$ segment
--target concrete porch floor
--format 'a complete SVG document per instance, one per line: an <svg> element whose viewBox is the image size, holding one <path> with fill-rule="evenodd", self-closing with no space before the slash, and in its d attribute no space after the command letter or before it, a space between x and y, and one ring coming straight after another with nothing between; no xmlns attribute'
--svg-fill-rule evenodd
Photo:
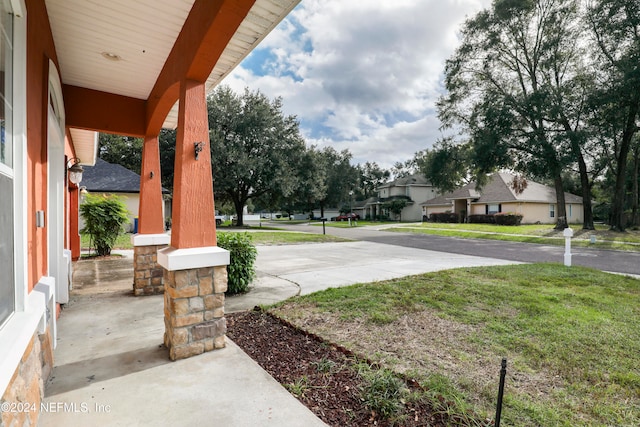
<svg viewBox="0 0 640 427"><path fill-rule="evenodd" d="M325 425L231 341L227 339L227 348L171 363L166 349L162 344L164 331L163 296L132 297L132 267L126 258L120 260L76 263L74 274L76 281L71 300L57 324L58 335L54 371L45 391L45 409L40 418L40 426L185 426L204 425L227 426L321 426Z"/></svg>

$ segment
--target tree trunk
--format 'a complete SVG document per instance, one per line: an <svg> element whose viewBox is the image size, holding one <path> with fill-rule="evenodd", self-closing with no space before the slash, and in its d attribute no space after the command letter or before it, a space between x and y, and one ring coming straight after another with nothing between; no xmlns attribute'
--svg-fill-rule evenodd
<svg viewBox="0 0 640 427"><path fill-rule="evenodd" d="M580 175L583 203L583 230L595 230L593 219L593 215L591 199L591 187L588 176L586 164L582 155L582 152L578 157L578 163Z"/></svg>
<svg viewBox="0 0 640 427"><path fill-rule="evenodd" d="M640 226L639 207L639 188L638 181L640 158L640 145L636 145L634 148L633 155L634 157L632 183L632 215L631 224L635 227Z"/></svg>
<svg viewBox="0 0 640 427"><path fill-rule="evenodd" d="M623 133L619 152L616 157L617 165L614 198L612 204L610 230L623 232L627 226L624 220L625 188L626 171L628 155L633 137L636 132L636 125L635 123L638 112L640 102L636 102L631 106L628 114L625 129Z"/></svg>
<svg viewBox="0 0 640 427"><path fill-rule="evenodd" d="M557 219L556 225L553 229L559 230L563 230L568 227L566 215L566 206L563 187L562 180L560 173L556 173L554 179L554 185L556 193L557 209L556 215Z"/></svg>
<svg viewBox="0 0 640 427"><path fill-rule="evenodd" d="M236 213L237 218L236 225L240 227L244 226L243 221L243 211L246 200L244 201L234 197L233 201Z"/></svg>
<svg viewBox="0 0 640 427"><path fill-rule="evenodd" d="M612 203L610 229L613 231L617 231L621 232L625 231L626 225L624 218L625 190L626 167L630 142L630 138L627 139L625 135L621 144L619 155L617 157L616 180L614 190L614 195Z"/></svg>

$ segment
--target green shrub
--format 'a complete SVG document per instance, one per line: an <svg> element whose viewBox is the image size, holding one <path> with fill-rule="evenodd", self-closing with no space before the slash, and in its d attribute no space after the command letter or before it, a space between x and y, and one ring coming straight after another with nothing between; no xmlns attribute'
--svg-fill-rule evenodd
<svg viewBox="0 0 640 427"><path fill-rule="evenodd" d="M494 224L496 223L496 221L495 216L492 214L474 214L468 216L468 222L471 223Z"/></svg>
<svg viewBox="0 0 640 427"><path fill-rule="evenodd" d="M523 217L522 215L508 212L509 213L499 213L494 215L495 223L499 225L512 225L516 226L520 225Z"/></svg>
<svg viewBox="0 0 640 427"><path fill-rule="evenodd" d="M228 287L227 294L233 295L234 294L243 293L248 291L249 285L255 276L255 269L254 265L257 255L257 251L252 242L251 236L247 233L228 232L230 233L217 233L217 242L218 246L227 250L230 252L230 264L227 268L228 274Z"/></svg>
<svg viewBox="0 0 640 427"><path fill-rule="evenodd" d="M360 364L358 371L359 376L365 380L361 388L361 398L363 402L370 410L374 411L384 419L388 419L392 418L402 411L404 405L403 401L409 391L404 383L400 378L396 377L392 371L385 369L373 369L365 364Z"/></svg>
<svg viewBox="0 0 640 427"><path fill-rule="evenodd" d="M113 195L112 196L87 194L85 202L80 205L80 212L85 222L85 227L80 231L89 235L91 240L95 246L98 256L105 256L110 255L111 250L119 236L125 232L124 226L129 222L128 215L129 213L125 204L120 197Z"/></svg>
<svg viewBox="0 0 640 427"><path fill-rule="evenodd" d="M442 223L460 223L460 217L458 214L449 212L443 212L441 213L432 213L429 217L431 222Z"/></svg>

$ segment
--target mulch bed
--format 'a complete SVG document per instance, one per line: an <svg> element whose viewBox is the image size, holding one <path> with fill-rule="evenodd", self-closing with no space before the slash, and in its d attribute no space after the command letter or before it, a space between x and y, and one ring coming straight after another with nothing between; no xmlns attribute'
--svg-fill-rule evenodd
<svg viewBox="0 0 640 427"><path fill-rule="evenodd" d="M358 374L355 366L359 359L345 349L324 341L264 312L252 311L227 315L227 335L273 377L291 391L298 399L327 424L334 426L435 426L456 425L456 421L446 418L445 414L434 414L427 404L405 403L401 420L392 424L365 406L360 394L363 381ZM408 381L406 386L410 389L420 388L415 382ZM320 367L333 366L330 370Z"/></svg>

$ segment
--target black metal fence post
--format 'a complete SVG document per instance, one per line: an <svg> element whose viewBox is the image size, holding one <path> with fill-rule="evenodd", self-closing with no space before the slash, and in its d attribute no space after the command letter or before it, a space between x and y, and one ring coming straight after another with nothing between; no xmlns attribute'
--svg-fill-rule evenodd
<svg viewBox="0 0 640 427"><path fill-rule="evenodd" d="M500 427L500 421L502 408L504 389L505 378L506 376L507 359L503 358L501 363L500 378L498 396L496 411L495 420L495 427Z"/></svg>

